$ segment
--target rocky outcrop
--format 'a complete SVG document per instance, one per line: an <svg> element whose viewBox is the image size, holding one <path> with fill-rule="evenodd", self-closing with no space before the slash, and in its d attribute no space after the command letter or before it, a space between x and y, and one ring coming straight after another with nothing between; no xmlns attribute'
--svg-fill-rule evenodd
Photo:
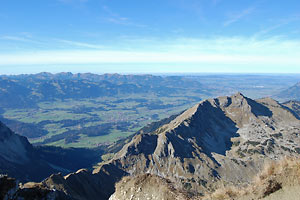
<svg viewBox="0 0 300 200"><path fill-rule="evenodd" d="M126 172L111 164L107 164L91 172L85 169L78 170L77 172L73 173L63 176L60 174L55 174L44 180L41 184L46 187L50 189L64 192L67 195L79 200L108 199L114 191L114 184L120 180L124 176L128 175Z"/></svg>
<svg viewBox="0 0 300 200"><path fill-rule="evenodd" d="M28 183L24 185L20 184L16 179L6 176L8 175L0 175L0 200L5 199L12 200L10 199L22 200L33 200L31 199L40 200L72 200L74 199L68 196L64 193L60 191L52 190L46 187L41 184L35 183Z"/></svg>
<svg viewBox="0 0 300 200"><path fill-rule="evenodd" d="M173 185L171 181L167 180L156 175L147 174L143 174L135 177L124 177L121 181L116 184L116 192L108 200L121 200L138 199L165 200L188 200L189 198L188 194L182 191L178 191Z"/></svg>

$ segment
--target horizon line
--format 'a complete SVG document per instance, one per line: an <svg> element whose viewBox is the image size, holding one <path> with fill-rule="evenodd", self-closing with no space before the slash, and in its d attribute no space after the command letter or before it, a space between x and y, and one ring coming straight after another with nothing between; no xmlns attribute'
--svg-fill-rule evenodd
<svg viewBox="0 0 300 200"><path fill-rule="evenodd" d="M292 73L272 72L222 72L137 72L135 73L131 72L125 73L127 72L107 72L109 73L103 72L99 73L95 72L88 72L90 71L85 72L81 72L63 71L58 72L44 71L40 71L42 72L30 73L0 73L0 76L8 76L29 75L34 75L46 73L49 74L54 75L66 73L70 73L74 75L77 74L84 74L105 75L293 75L297 76L300 75L300 71L299 73Z"/></svg>

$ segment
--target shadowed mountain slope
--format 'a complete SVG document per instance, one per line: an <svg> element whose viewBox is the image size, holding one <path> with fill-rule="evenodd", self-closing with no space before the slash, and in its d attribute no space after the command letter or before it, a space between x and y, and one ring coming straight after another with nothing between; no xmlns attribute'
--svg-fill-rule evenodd
<svg viewBox="0 0 300 200"><path fill-rule="evenodd" d="M57 147L38 146L34 147L28 142L27 138L14 133L5 125L0 121L0 174L6 174L21 181L40 181L54 173L61 172L65 174L84 167L88 167L100 161L102 150L100 149L88 149L76 148L65 149Z"/></svg>
<svg viewBox="0 0 300 200"><path fill-rule="evenodd" d="M1 122L0 123L0 174L8 174L23 181L27 180L33 180L37 181L41 180L41 177L46 177L53 173L57 171L39 157L39 155L25 137L15 134Z"/></svg>
<svg viewBox="0 0 300 200"><path fill-rule="evenodd" d="M286 100L300 100L300 82L291 87L287 89L282 91L278 94L275 97Z"/></svg>
<svg viewBox="0 0 300 200"><path fill-rule="evenodd" d="M290 109L297 115L298 115L298 118L300 118L300 101L296 101L290 100L292 101L288 101L284 103L283 104L283 105Z"/></svg>

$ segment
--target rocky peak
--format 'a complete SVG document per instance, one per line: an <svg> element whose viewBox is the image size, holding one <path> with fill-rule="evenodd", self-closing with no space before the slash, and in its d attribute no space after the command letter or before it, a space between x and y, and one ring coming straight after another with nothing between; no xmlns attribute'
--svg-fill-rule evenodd
<svg viewBox="0 0 300 200"><path fill-rule="evenodd" d="M234 94L231 96L231 98L236 99L245 99L246 97L240 92L238 92Z"/></svg>
<svg viewBox="0 0 300 200"><path fill-rule="evenodd" d="M251 113L251 106L255 106L255 101L251 100L239 92L229 97L221 97L213 99L203 100L198 104L189 109L188 109L178 116L168 124L165 125L156 130L156 133L169 132L184 124L186 126L190 126L193 121L198 120L199 116L202 116L201 123L213 115L217 115L216 118L220 117L220 115L225 114L236 116L236 118L241 118L241 115L247 113L245 112ZM232 120L235 122L238 120Z"/></svg>
<svg viewBox="0 0 300 200"><path fill-rule="evenodd" d="M237 93L231 96L205 100L185 111L174 119L158 128L154 131L150 133L137 135L114 157L113 162L117 163L122 169L132 175L136 175L141 172L155 174L176 182L180 181L185 185L184 181L188 181L192 188L196 189L199 185L189 182L187 177L193 177L196 181L207 180L211 181L221 176L229 181L237 182L242 180L247 181L255 171L255 174L262 164L263 160L257 161L257 166L253 166L251 159L258 159L253 154L258 154L273 159L275 152L282 154L291 153L295 151L291 150L294 146L285 142L279 131L285 132L286 125L290 123L288 130L299 122L290 111L271 98L262 99L256 101L246 97L242 93ZM232 166L236 166L235 171L232 171ZM288 134L284 137L289 138L292 136ZM244 175L239 175L244 170ZM263 147L265 143L268 147ZM296 126L294 130L298 130Z"/></svg>
<svg viewBox="0 0 300 200"><path fill-rule="evenodd" d="M261 117L271 117L272 113L267 107L253 100L246 97L240 93L237 93L229 97L220 97L218 98L205 100L185 111L170 122L163 125L150 133L136 135L115 157L116 159L125 157L129 155L136 155L143 154L147 156L153 154L161 156L187 157L186 156L192 157L200 152L204 152L208 154L215 153L225 155L226 151L229 150L232 143L231 138L239 136L238 129L248 125L254 121L259 121Z"/></svg>

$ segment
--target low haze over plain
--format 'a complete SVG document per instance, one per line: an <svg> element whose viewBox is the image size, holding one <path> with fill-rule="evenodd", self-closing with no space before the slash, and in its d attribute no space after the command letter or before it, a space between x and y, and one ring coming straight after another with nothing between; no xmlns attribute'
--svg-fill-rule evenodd
<svg viewBox="0 0 300 200"><path fill-rule="evenodd" d="M63 71L105 73L184 73L203 72L254 73L300 73L300 2L296 0L245 0L241 1L233 0L87 0L3 0L0 7L0 74L36 73L41 71L56 72Z"/></svg>

